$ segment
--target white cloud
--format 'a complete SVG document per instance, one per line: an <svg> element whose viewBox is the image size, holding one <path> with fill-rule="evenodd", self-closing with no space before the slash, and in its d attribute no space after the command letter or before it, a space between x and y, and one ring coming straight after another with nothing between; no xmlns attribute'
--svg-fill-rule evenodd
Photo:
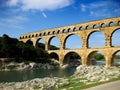
<svg viewBox="0 0 120 90"><path fill-rule="evenodd" d="M11 6L15 6L18 2L18 0L9 0L7 3L7 5Z"/></svg>
<svg viewBox="0 0 120 90"><path fill-rule="evenodd" d="M0 27L7 27L19 29L23 29L23 23L29 20L25 17L21 16L11 16L13 17L1 18L0 19Z"/></svg>
<svg viewBox="0 0 120 90"><path fill-rule="evenodd" d="M47 10L54 10L68 6L72 4L73 2L73 0L9 0L7 4L9 6L21 6L19 7L23 10L38 10L42 11Z"/></svg>
<svg viewBox="0 0 120 90"><path fill-rule="evenodd" d="M120 6L119 5L120 3L112 0L107 0L103 1L99 1L87 4L82 4L81 3L80 8L82 12L86 12L90 14L90 16L99 17L109 17L114 15L115 12L116 15L120 15L119 10L120 12Z"/></svg>
<svg viewBox="0 0 120 90"><path fill-rule="evenodd" d="M85 12L83 11L86 11L86 6L83 4L80 5L81 11Z"/></svg>
<svg viewBox="0 0 120 90"><path fill-rule="evenodd" d="M47 18L47 16L43 11L42 13L43 17L46 18Z"/></svg>

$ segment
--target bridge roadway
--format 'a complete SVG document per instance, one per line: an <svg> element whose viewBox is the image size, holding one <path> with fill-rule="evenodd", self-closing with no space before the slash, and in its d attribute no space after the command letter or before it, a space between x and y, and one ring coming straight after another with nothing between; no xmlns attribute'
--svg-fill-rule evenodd
<svg viewBox="0 0 120 90"><path fill-rule="evenodd" d="M120 46L116 46L114 47L107 47L109 48L105 47L91 48L85 48L87 49L82 48L72 49L67 49L59 50L61 49L57 50L48 50L49 55L50 53L54 53L58 54L62 51L63 54L66 54L70 52L75 52L80 55L82 55L82 52L86 51L84 52L89 54L93 52L97 52L98 51L103 53L104 55L104 51L105 53L108 49L112 52L108 52L108 53L112 53L112 54L116 52L116 51L120 51Z"/></svg>

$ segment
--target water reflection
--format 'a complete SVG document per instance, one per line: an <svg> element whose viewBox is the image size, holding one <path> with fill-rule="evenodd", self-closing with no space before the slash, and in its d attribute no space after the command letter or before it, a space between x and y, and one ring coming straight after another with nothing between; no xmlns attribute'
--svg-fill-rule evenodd
<svg viewBox="0 0 120 90"><path fill-rule="evenodd" d="M51 69L53 70L41 69L30 70L18 71L0 71L0 82L19 82L29 80L36 78L50 77L50 75L54 76L55 77L61 77L73 75L74 71L75 73L76 68L70 68L68 69L63 69L65 70L61 69Z"/></svg>

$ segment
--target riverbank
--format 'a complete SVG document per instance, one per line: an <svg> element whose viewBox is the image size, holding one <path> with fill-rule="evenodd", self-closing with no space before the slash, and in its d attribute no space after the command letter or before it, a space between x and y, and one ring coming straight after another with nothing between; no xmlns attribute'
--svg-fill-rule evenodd
<svg viewBox="0 0 120 90"><path fill-rule="evenodd" d="M120 66L118 67L114 67L116 66L108 68L104 66L80 66L78 67L77 68L77 69L73 76L69 78L69 85L63 86L65 87L60 87L62 88L57 90L63 90L61 89L68 90L81 90L95 86L109 82L117 80L120 80Z"/></svg>
<svg viewBox="0 0 120 90"><path fill-rule="evenodd" d="M41 63L29 62L25 62L19 63L15 62L5 63L1 63L0 67L0 71L5 71L18 70L18 71L21 70L25 70L38 69L50 69L59 68L59 63L54 61L55 62L47 63Z"/></svg>
<svg viewBox="0 0 120 90"><path fill-rule="evenodd" d="M62 77L64 78L53 77L52 75L48 77L44 78L37 78L35 79L22 82L18 82L4 83L0 83L0 90L80 90L94 86L105 83L111 81L118 80L116 79L120 80L120 66L118 67L114 67L116 66L108 68L103 66L85 66L79 65L81 66L78 66L75 73L70 77Z"/></svg>
<svg viewBox="0 0 120 90"><path fill-rule="evenodd" d="M18 82L6 83L0 83L0 90L54 90L56 88L63 87L61 86L68 85L69 84L68 79L62 78L53 77L51 76L52 77L47 77L42 79L38 78L35 79L22 82Z"/></svg>

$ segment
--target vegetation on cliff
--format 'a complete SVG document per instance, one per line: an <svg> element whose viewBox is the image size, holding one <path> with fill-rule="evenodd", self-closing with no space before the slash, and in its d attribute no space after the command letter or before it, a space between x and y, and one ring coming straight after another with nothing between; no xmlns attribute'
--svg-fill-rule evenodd
<svg viewBox="0 0 120 90"><path fill-rule="evenodd" d="M31 61L45 63L50 61L49 58L49 56L47 52L41 48L39 47L35 48L30 41L29 41L25 43L18 41L18 39L12 38L5 34L1 37L0 38L0 58L5 58L9 59L8 61L13 60L17 62L29 61L27 60Z"/></svg>

